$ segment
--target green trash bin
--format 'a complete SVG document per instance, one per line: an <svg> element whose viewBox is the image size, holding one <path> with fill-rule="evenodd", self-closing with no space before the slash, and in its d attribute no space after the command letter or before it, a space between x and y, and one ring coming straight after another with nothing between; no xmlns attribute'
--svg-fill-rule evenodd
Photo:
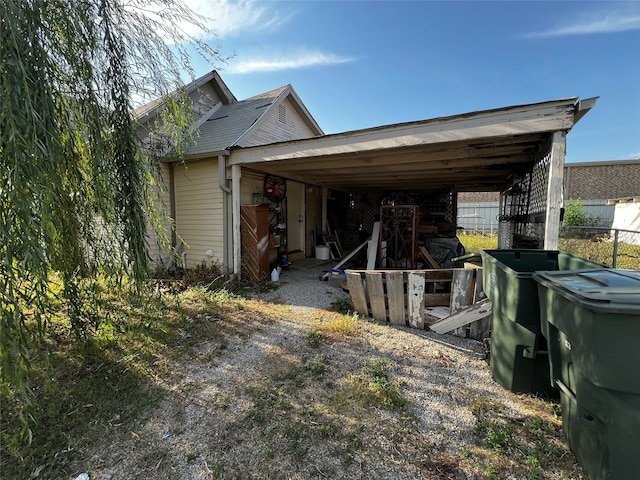
<svg viewBox="0 0 640 480"><path fill-rule="evenodd" d="M510 391L524 393L542 393L555 397L559 394L550 381L548 351L545 338L541 333L537 285L532 276L535 271L571 270L589 268L600 268L604 266L567 253L555 250L486 250L482 252L483 264L483 284L485 292L492 302L492 325L490 359L490 367L493 378L502 386Z"/></svg>
<svg viewBox="0 0 640 480"><path fill-rule="evenodd" d="M533 276L538 285L541 320L548 343L552 381L560 388L563 426L565 438L589 477L595 479L625 479L637 478L640 471L640 327L640 272L610 269L592 269L572 272L537 272Z"/></svg>

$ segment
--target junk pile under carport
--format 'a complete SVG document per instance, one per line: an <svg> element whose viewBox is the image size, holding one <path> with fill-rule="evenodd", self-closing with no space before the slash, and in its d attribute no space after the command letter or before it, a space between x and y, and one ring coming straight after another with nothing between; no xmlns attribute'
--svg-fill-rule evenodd
<svg viewBox="0 0 640 480"><path fill-rule="evenodd" d="M455 196L447 189L428 194L414 194L392 193L376 199L371 195L366 195L366 202L357 196L348 198L351 208L346 210L346 220L358 219L364 231L371 231L371 235L322 276L330 285L348 289L357 312L381 321L423 329L431 327L458 335L483 340L489 336L491 306L483 291L482 284L483 279L481 265L465 262L464 247L456 235L455 217ZM339 229L330 229L339 238ZM366 261L362 258L366 250Z"/></svg>
<svg viewBox="0 0 640 480"><path fill-rule="evenodd" d="M466 268L417 270L346 270L347 285L356 311L364 316L396 325L401 325L421 329L440 326L446 332L459 329L456 334L482 340L489 335L489 327L488 318L491 312L491 307L484 294L482 286L482 269L470 266Z"/></svg>

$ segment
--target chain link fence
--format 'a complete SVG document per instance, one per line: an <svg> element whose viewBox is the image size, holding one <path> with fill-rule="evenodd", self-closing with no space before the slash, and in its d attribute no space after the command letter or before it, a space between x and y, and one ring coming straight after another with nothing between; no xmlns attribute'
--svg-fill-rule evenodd
<svg viewBox="0 0 640 480"><path fill-rule="evenodd" d="M615 268L640 270L640 231L614 229L603 227L570 227L566 226L561 229L559 241L559 249L584 258Z"/></svg>

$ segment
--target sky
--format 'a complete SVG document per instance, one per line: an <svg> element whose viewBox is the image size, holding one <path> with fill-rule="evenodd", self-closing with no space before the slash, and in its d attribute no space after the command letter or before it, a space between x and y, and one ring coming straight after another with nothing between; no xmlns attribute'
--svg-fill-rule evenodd
<svg viewBox="0 0 640 480"><path fill-rule="evenodd" d="M286 85L291 84L322 129L327 134L503 107L574 97L585 98L600 97L593 109L568 133L566 162L604 161L640 158L640 1L625 2L547 1L277 1L183 0L190 8L208 18L207 23L212 33L204 38L213 46L219 45L221 55L231 59L215 65L227 85L239 100ZM195 60L197 76L210 72L212 65Z"/></svg>

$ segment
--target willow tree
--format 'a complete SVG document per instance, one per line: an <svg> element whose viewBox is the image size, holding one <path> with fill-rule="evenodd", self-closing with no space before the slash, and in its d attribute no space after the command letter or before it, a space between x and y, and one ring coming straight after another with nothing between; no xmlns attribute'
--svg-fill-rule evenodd
<svg viewBox="0 0 640 480"><path fill-rule="evenodd" d="M91 325L79 292L89 257L92 267L139 283L147 276L146 231L150 212L154 212L157 172L153 154L139 139L134 106L154 98L164 98L161 120L150 126L177 150L189 124L189 106L180 93L184 74L193 79L189 55L196 52L213 62L219 60L217 47L212 49L187 32L194 27L204 28L201 18L175 0L1 0L0 5L0 257L0 364L2 385L24 390L24 379L29 367L29 345L46 331L51 302L51 281L57 282L60 297L79 336Z"/></svg>

